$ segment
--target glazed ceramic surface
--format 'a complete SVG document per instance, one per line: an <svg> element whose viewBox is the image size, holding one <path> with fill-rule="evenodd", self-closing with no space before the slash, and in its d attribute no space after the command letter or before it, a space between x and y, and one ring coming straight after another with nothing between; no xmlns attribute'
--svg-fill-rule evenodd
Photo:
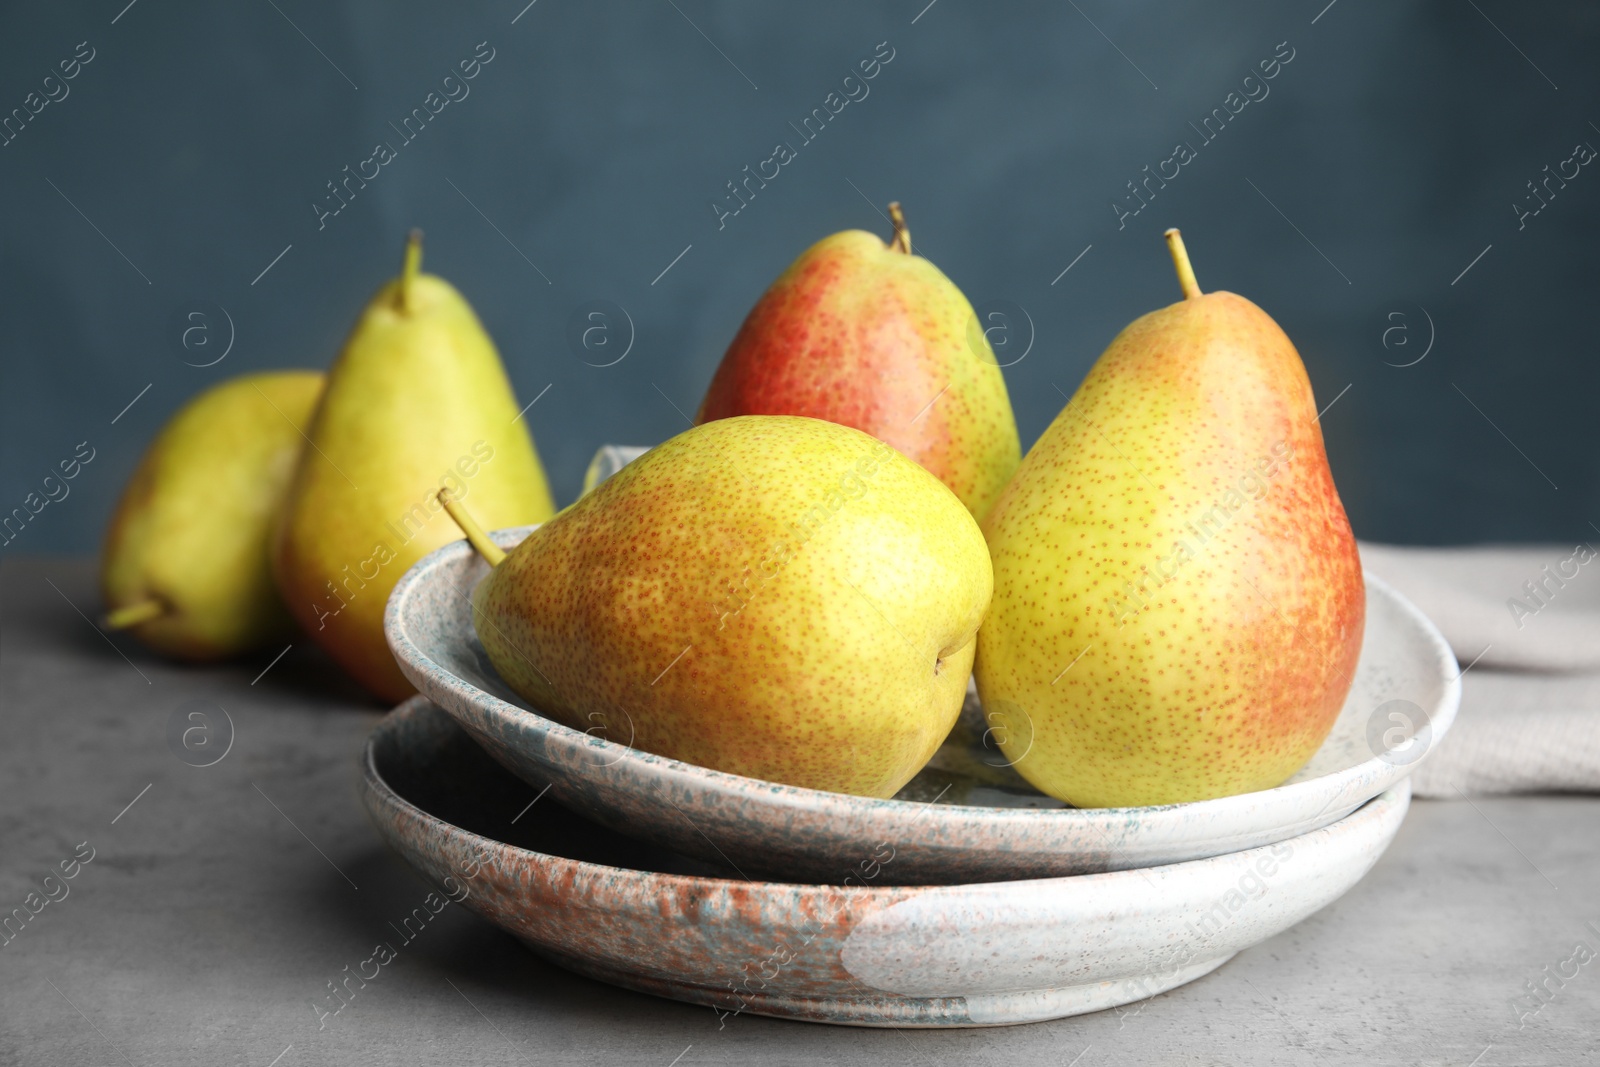
<svg viewBox="0 0 1600 1067"><path fill-rule="evenodd" d="M450 718L419 696L401 706L374 730L364 758L363 800L381 835L428 879L559 966L617 985L710 1007L705 1026L714 1031L742 1012L841 1024L940 1027L1022 1023L1094 1011L1139 1000L1193 980L1338 898L1366 873L1396 834L1409 803L1409 783L1402 782L1335 824L1270 846L1155 868L1060 878L928 887L801 885L749 880L600 827L547 800L536 801L538 791L497 767Z"/></svg>
<svg viewBox="0 0 1600 1067"><path fill-rule="evenodd" d="M745 873L856 885L870 869L877 881L908 885L1034 878L1130 869L1214 856L1277 842L1332 823L1403 780L1453 722L1461 692L1456 661L1442 637L1421 612L1369 574L1365 641L1352 691L1331 734L1306 768L1278 788L1203 802L1136 808L1072 809L1039 793L1012 770L993 743L973 695L946 744L895 799L881 800L786 786L695 766L631 748L627 738L605 739L557 723L532 710L500 681L472 630L470 593L488 568L463 541L429 554L401 579L389 600L386 623L389 642L403 671L418 689L456 719L500 763L575 811L600 823L712 862L731 863ZM523 528L495 532L495 539L508 549L529 532ZM895 849L892 862L873 859L884 842Z"/></svg>

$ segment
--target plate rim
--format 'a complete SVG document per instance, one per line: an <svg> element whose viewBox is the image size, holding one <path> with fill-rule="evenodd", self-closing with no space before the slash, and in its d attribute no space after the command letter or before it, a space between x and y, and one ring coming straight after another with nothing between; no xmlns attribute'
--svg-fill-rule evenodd
<svg viewBox="0 0 1600 1067"><path fill-rule="evenodd" d="M377 765L376 750L380 737L402 719L420 714L432 707L470 738L470 733L447 711L424 694L417 694L394 707L380 719L364 740L360 764L364 806L374 820L373 799L429 826L431 831L476 845L483 844L514 854L518 859L543 864L556 863L586 877L624 878L636 886L713 890L720 893L781 892L827 893L841 899L896 903L921 895L998 894L1021 893L1044 886L1067 882L1077 884L1112 879L1146 878L1152 870L1176 877L1184 866L1223 861L1323 833L1331 833L1362 812L1376 820L1380 800L1388 810L1398 805L1402 809L1393 832L1377 855L1381 858L1398 834L1413 799L1408 779L1401 779L1363 801L1339 819L1274 842L1224 853L1140 867L1005 880L974 880L928 884L841 885L828 882L686 874L622 867L525 848L455 824L412 802L388 782ZM379 834L387 838L390 832L380 825ZM581 812L573 813L578 818L593 822Z"/></svg>

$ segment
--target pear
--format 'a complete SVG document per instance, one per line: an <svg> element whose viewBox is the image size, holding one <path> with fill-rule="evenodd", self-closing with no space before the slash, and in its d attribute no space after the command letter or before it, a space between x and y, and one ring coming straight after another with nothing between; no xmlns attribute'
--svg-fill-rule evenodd
<svg viewBox="0 0 1600 1067"><path fill-rule="evenodd" d="M934 264L911 252L911 241L899 203L889 204L895 234L889 243L859 229L835 234L810 247L771 285L749 314L718 367L695 420L701 423L737 415L782 414L816 417L860 429L892 445L946 483L981 522L1021 458L1018 434L1001 369L966 297Z"/></svg>
<svg viewBox="0 0 1600 1067"><path fill-rule="evenodd" d="M475 628L491 661L506 683L540 711L576 729L701 766L798 786L875 797L890 797L927 762L956 721L969 679L976 633L993 591L990 564L980 529L958 499L927 471L860 431L803 416L745 416L697 426L647 452L591 491L504 555L462 514L462 526L494 567L473 592Z"/></svg>
<svg viewBox="0 0 1600 1067"><path fill-rule="evenodd" d="M408 242L402 275L381 288L360 316L334 365L308 431L310 444L301 455L275 541L272 566L284 600L304 628L357 680L381 698L396 702L412 692L387 647L382 626L386 598L400 576L420 557L458 536L435 496L441 486L450 488L496 527L540 522L553 513L551 497L529 433L493 343L461 294L445 280L420 273L420 233L413 232Z"/></svg>
<svg viewBox="0 0 1600 1067"><path fill-rule="evenodd" d="M166 424L144 454L115 508L103 548L101 581L109 629L125 629L153 649L176 658L198 661L224 659L291 636L295 627L272 582L268 552L269 534L304 442L302 432L324 383L322 375L311 370L246 375L214 386L189 402Z"/></svg>
<svg viewBox="0 0 1600 1067"><path fill-rule="evenodd" d="M1273 320L1253 303L1229 292L1201 293L1177 230L1167 235L1186 298L1136 320L1112 341L1068 404L1028 454L984 526L996 573L994 605L980 635L975 679L997 741L1020 773L1042 791L1083 808L1195 801L1278 786L1304 764L1328 735L1350 686L1363 634L1365 598L1357 547L1328 466L1312 390L1296 348Z"/></svg>

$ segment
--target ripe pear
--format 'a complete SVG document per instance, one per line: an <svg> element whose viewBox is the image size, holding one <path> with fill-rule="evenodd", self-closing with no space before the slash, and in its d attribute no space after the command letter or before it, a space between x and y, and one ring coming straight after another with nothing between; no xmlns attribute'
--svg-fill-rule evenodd
<svg viewBox="0 0 1600 1067"><path fill-rule="evenodd" d="M1001 369L966 297L934 264L911 252L911 239L898 203L889 205L895 233L887 245L874 234L853 229L827 237L803 253L758 300L725 354L697 414L699 424L736 415L778 414L810 416L858 428L892 445L947 484L980 522L1020 462L1018 434Z"/></svg>
<svg viewBox="0 0 1600 1067"><path fill-rule="evenodd" d="M996 739L1019 772L1042 791L1082 807L1160 804L1201 800L1277 786L1307 762L1329 732L1347 694L1362 640L1365 599L1357 548L1329 469L1310 383L1293 343L1255 303L1228 292L1201 294L1177 230L1167 234L1186 298L1136 320L1118 335L1026 458L984 526L995 570L995 603L979 637L976 682Z"/></svg>
<svg viewBox="0 0 1600 1067"><path fill-rule="evenodd" d="M146 451L116 506L103 549L101 578L109 628L127 630L155 650L180 659L203 661L226 658L293 635L294 625L273 584L268 555L269 534L304 442L302 432L323 386L323 375L310 370L245 375L212 387L185 405L164 427Z"/></svg>
<svg viewBox="0 0 1600 1067"><path fill-rule="evenodd" d="M992 571L980 529L958 499L927 471L863 432L807 417L748 415L697 426L656 447L602 483L504 555L463 517L463 527L494 567L473 592L475 626L488 656L507 684L547 715L567 725L637 748L710 768L792 785L876 797L890 797L927 762L956 721L970 675L975 636L992 593Z"/></svg>
<svg viewBox="0 0 1600 1067"><path fill-rule="evenodd" d="M402 275L381 288L363 312L335 362L308 431L310 444L301 455L275 541L272 566L283 597L302 626L354 677L380 698L398 702L414 690L399 671L384 639L382 624L385 602L396 581L420 557L458 536L435 496L440 486L449 487L496 527L536 523L554 511L545 477L496 349L466 300L444 279L420 273L420 233L409 239Z"/></svg>

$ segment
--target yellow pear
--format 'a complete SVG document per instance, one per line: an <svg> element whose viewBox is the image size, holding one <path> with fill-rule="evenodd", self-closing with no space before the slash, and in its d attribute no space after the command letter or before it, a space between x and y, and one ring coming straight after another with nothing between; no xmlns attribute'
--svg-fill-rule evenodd
<svg viewBox="0 0 1600 1067"><path fill-rule="evenodd" d="M994 736L1019 772L1041 790L1079 806L1143 805L1201 800L1277 786L1305 764L1327 736L1349 690L1364 630L1364 586L1356 545L1329 470L1310 382L1293 344L1267 313L1237 294L1201 292L1176 229L1167 233L1186 299L1138 319L1118 335L1023 462L984 526L995 567L995 603L980 635L975 677Z"/></svg>
<svg viewBox="0 0 1600 1067"><path fill-rule="evenodd" d="M293 634L294 625L272 582L268 553L269 534L304 442L302 432L324 383L322 374L310 370L246 375L214 386L189 402L169 421L143 455L113 514L102 554L102 587L111 629L126 629L155 650L185 660L213 660L235 655Z"/></svg>
<svg viewBox="0 0 1600 1067"><path fill-rule="evenodd" d="M505 682L540 710L569 726L697 765L792 785L877 797L891 796L928 761L957 718L970 674L975 635L993 590L990 563L980 529L959 499L928 471L861 431L802 416L739 416L703 424L659 445L592 490L505 555L485 540L455 502L448 505L494 568L473 593L476 632Z"/></svg>
<svg viewBox="0 0 1600 1067"><path fill-rule="evenodd" d="M382 625L386 600L396 581L418 558L459 536L435 497L441 486L450 488L495 527L541 522L554 512L546 480L496 349L463 296L445 280L420 273L420 233L409 239L402 275L379 290L356 323L330 373L327 387L313 417L274 546L273 567L284 600L304 628L355 678L384 700L398 701L412 692L386 645Z"/></svg>

